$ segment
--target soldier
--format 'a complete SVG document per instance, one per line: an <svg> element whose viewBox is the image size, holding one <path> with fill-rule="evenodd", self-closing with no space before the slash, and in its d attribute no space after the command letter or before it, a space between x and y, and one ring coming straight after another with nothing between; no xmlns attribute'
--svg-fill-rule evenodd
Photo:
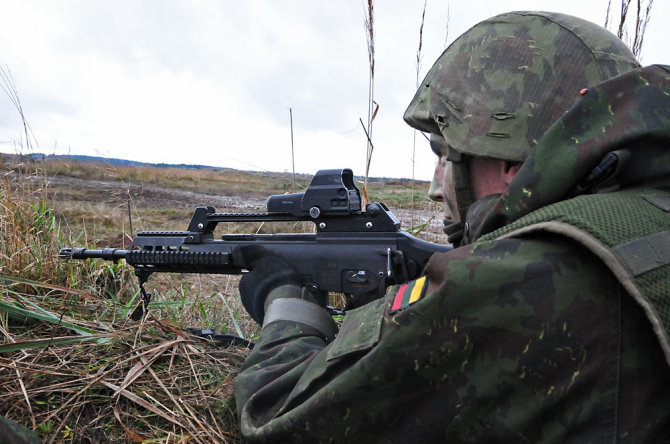
<svg viewBox="0 0 670 444"><path fill-rule="evenodd" d="M659 65L641 69L628 49L609 32L584 20L556 13L518 12L496 16L473 27L448 47L433 66L405 113L407 123L431 134L431 145L444 169L442 198L448 208L445 229L458 249L432 256L421 279L389 289L386 296L347 313L335 339L332 319L298 283L288 265L272 258L259 258L257 265L239 284L243 302L265 299L265 317L260 338L235 383L242 436L249 442L645 442L660 442L670 437L670 190L670 132L670 70Z"/></svg>

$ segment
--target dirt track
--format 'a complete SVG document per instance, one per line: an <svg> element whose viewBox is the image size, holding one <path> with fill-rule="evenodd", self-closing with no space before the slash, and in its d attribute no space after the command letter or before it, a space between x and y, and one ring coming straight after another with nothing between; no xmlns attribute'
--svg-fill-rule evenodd
<svg viewBox="0 0 670 444"><path fill-rule="evenodd" d="M223 194L216 195L177 189L170 189L151 185L114 181L87 180L65 176L49 177L49 186L53 191L49 194L55 201L72 200L91 201L89 195L96 195L109 201L118 200L125 203L129 192L134 204L142 207L161 208L180 208L191 209L199 205L215 206L218 211L234 212L262 210L265 206L266 197L250 194L243 196L238 195L230 196ZM77 190L76 194L68 190Z"/></svg>
<svg viewBox="0 0 670 444"><path fill-rule="evenodd" d="M151 185L114 181L89 180L64 176L49 177L48 186L50 190L49 195L56 206L61 202L71 201L94 202L115 206L126 206L130 195L132 205L143 209L170 208L191 211L197 206L214 206L218 212L236 213L265 212L267 195L252 193L230 195L202 193L181 189L165 188ZM441 232L442 216L434 211L423 211L400 208L390 208L400 221L403 229L428 223L422 237L433 242L446 243L446 236ZM412 215L414 219L412 226Z"/></svg>

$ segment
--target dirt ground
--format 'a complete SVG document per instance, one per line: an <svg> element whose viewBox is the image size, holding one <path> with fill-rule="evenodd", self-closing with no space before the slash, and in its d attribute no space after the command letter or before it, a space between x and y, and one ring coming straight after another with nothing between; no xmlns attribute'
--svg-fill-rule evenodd
<svg viewBox="0 0 670 444"><path fill-rule="evenodd" d="M65 176L50 177L48 183L50 204L59 212L76 203L87 203L97 208L116 208L121 212L126 211L129 203L133 212L140 210L145 212L155 210L166 211L170 209L175 211L170 229L175 230L185 230L190 219L190 213L198 206L214 206L219 213L251 213L264 212L266 208L267 195L256 193L250 193L230 195L223 192L219 194L203 193L185 190L159 187L152 185L113 181L89 180ZM413 210L409 208L390 208L400 221L402 230L426 224L419 236L431 242L446 243L446 236L442 231L442 216L437 204L434 209ZM144 226L143 230L168 229L164 226L158 227Z"/></svg>
<svg viewBox="0 0 670 444"><path fill-rule="evenodd" d="M258 211L264 208L267 196L249 194L231 196L223 194L219 195L208 194L170 188L162 188L157 186L116 181L89 180L65 176L49 177L50 196L56 203L70 200L93 201L104 199L110 203L125 203L129 194L133 204L139 207L150 208L169 208L192 209L199 205L211 205L222 211L228 212L251 211Z"/></svg>
<svg viewBox="0 0 670 444"><path fill-rule="evenodd" d="M265 213L267 195L258 193L200 193L192 191L116 181L90 180L65 176L57 176L48 178L48 205L53 208L61 224L69 226L76 246L92 248L118 247L129 248L135 231L182 231L187 229L193 210L198 206L213 206L219 213ZM235 332L229 311L244 313L236 293L238 276L200 275L173 276L169 274L158 274L153 276L148 288L154 293L154 300L170 300L199 295L207 300L212 295L225 294L231 308L219 307L214 318L205 320L197 318L184 321L184 325L215 327L216 331ZM446 236L442 231L442 215L437 206L434 210L412 211L406 208L390 208L401 222L402 229L426 223L426 229L417 236L431 242L446 244ZM256 324L244 315L238 321L246 337L254 337ZM259 223L242 223L237 225L238 233L255 233ZM129 229L128 211L129 203L134 227ZM304 223L304 229L311 230L311 224ZM225 226L223 230L233 227Z"/></svg>

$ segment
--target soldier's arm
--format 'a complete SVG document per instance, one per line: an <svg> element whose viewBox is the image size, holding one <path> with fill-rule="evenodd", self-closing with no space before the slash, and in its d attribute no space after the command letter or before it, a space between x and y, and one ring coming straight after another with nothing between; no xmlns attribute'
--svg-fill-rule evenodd
<svg viewBox="0 0 670 444"><path fill-rule="evenodd" d="M319 330L296 321L277 321L265 326L236 383L241 433L249 441L344 441L354 436L359 440L390 440L471 439L477 435L498 431L498 437L519 438L514 427L533 426L531 416L547 410L556 412L553 424L557 427L566 422L566 392L579 387L579 401L586 405L570 419L581 419L601 407L587 402L594 391L606 392L608 377L593 363L617 345L602 339L618 337L615 332L598 328L593 313L611 330L616 327L617 308L599 295L619 291L599 261L561 240L536 242L509 239L435 255L427 267L427 281L394 288L385 297L348 313L336 339L328 344ZM524 405L522 414L514 407Z"/></svg>

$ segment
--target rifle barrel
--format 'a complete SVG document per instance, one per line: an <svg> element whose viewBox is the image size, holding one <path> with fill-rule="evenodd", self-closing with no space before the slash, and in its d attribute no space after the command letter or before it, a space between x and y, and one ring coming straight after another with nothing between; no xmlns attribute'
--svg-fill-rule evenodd
<svg viewBox="0 0 670 444"><path fill-rule="evenodd" d="M124 259L129 252L129 250L113 248L105 248L101 250L97 249L77 248L64 248L59 251L59 257L67 259L81 259L98 258L106 260L115 261L120 259Z"/></svg>

